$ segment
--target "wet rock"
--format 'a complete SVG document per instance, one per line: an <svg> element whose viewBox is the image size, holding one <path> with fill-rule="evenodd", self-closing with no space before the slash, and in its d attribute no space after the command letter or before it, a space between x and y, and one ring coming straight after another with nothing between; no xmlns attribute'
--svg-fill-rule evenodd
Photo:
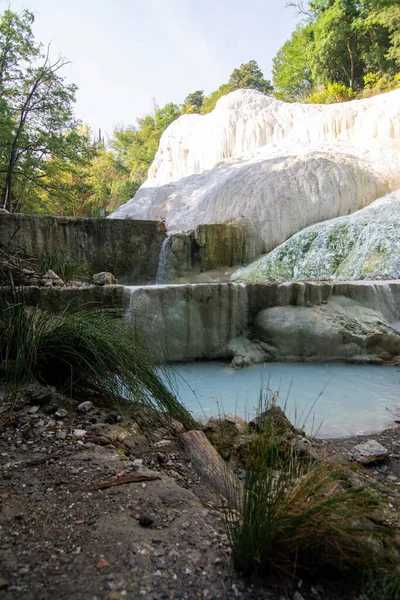
<svg viewBox="0 0 400 600"><path fill-rule="evenodd" d="M118 283L118 281L112 273L108 272L100 272L98 273L93 275L93 282L94 284L99 286L108 285L114 285Z"/></svg>
<svg viewBox="0 0 400 600"><path fill-rule="evenodd" d="M77 412L83 413L87 413L92 409L93 405L94 404L90 401L86 401L78 405L77 410Z"/></svg>
<svg viewBox="0 0 400 600"><path fill-rule="evenodd" d="M375 440L370 440L364 443L356 445L353 449L353 453L354 457L360 464L367 465L386 461L388 458L388 450L383 446Z"/></svg>

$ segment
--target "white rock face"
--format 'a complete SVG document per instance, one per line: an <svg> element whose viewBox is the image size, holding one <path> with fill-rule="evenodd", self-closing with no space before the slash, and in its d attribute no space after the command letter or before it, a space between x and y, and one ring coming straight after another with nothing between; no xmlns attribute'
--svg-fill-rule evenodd
<svg viewBox="0 0 400 600"><path fill-rule="evenodd" d="M214 111L207 115L185 115L173 123L164 133L147 181L132 199L112 214L110 218L165 219L170 232L192 229L200 223L222 223L244 217L259 224L265 251L269 251L301 228L320 221L353 212L400 186L400 90L369 99L334 105L309 105L284 103L253 90L239 90L220 99Z"/></svg>
<svg viewBox="0 0 400 600"><path fill-rule="evenodd" d="M308 227L297 233L270 253L238 271L232 276L232 280L259 282L265 281L269 277L285 280L333 278L348 280L364 277L386 276L388 278L398 278L400 274L400 189L378 200L367 207L351 215L334 219Z"/></svg>

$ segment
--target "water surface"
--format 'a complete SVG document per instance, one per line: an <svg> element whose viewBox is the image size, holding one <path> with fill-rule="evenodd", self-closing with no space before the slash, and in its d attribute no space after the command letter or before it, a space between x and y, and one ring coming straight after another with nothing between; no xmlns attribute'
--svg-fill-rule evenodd
<svg viewBox="0 0 400 600"><path fill-rule="evenodd" d="M380 431L393 424L395 414L400 415L400 368L389 366L333 364L277 363L256 365L240 370L230 369L227 364L216 362L199 362L174 365L174 379L180 398L196 418L208 418L213 415L233 413L246 418L253 418L258 406L260 390L279 390L279 403L282 407L286 404L286 413L300 428L305 424L306 431L325 438L358 435Z"/></svg>

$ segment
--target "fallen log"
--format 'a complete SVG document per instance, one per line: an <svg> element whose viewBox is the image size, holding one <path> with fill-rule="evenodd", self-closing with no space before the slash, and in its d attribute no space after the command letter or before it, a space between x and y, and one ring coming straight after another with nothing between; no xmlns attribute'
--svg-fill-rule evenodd
<svg viewBox="0 0 400 600"><path fill-rule="evenodd" d="M204 434L200 431L194 430L185 433L180 438L180 442L192 463L194 469L197 473L209 486L226 499L231 507L240 511L243 493L243 487L239 480Z"/></svg>

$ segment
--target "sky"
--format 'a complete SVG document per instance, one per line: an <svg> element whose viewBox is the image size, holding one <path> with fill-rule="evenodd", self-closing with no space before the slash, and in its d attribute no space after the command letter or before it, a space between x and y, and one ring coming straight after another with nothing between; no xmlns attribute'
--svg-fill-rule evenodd
<svg viewBox="0 0 400 600"><path fill-rule="evenodd" d="M34 32L36 40L46 45L51 42L53 56L63 55L72 62L63 72L67 80L78 85L76 116L95 130L101 128L103 133L110 134L115 126L135 124L136 118L152 110L154 99L159 106L172 102L180 104L189 93L201 89L207 94L228 80L233 69L253 59L257 61L267 79L271 78L272 58L290 35L299 19L294 8L285 8L285 0L0 0L0 12L9 7L17 12L28 7L35 15Z"/></svg>

